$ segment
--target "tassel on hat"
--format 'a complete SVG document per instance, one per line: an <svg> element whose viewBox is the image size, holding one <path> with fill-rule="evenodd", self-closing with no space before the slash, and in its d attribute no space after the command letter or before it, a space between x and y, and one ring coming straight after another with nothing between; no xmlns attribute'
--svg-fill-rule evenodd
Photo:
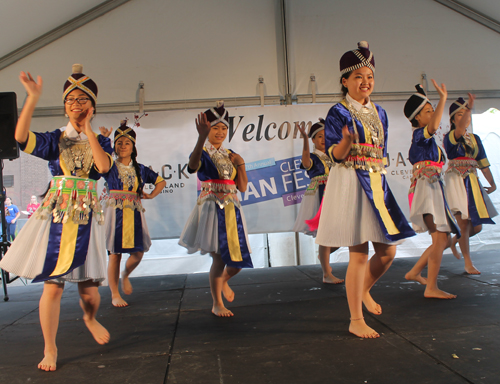
<svg viewBox="0 0 500 384"><path fill-rule="evenodd" d="M375 62L373 53L369 50L369 46L368 42L364 41L359 41L357 49L346 52L340 59L340 67L341 75L363 67L368 67L375 73Z"/></svg>
<svg viewBox="0 0 500 384"><path fill-rule="evenodd" d="M225 125L229 127L229 123L228 121L229 115L227 110L226 112L224 105L224 101L219 99L216 103L216 107L215 108L211 108L204 112L207 118L207 119L211 124L212 127L220 122L224 123Z"/></svg>

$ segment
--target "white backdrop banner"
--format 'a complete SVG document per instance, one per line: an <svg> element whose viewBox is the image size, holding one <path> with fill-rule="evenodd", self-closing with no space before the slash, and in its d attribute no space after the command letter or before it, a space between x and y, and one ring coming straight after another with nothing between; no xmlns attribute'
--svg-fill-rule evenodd
<svg viewBox="0 0 500 384"><path fill-rule="evenodd" d="M240 154L245 161L249 181L247 191L240 196L250 233L286 232L292 229L303 194L309 182L306 172L299 168L303 142L300 133L295 127L296 122L308 128L321 117L325 117L331 105L305 105L230 108L230 125L225 146ZM179 237L185 222L196 203L199 186L196 175L187 174L188 158L197 140L195 121L198 111L183 111L154 112L140 120L141 126L137 128L138 161L150 167L161 175L168 182L162 194L153 200L143 200L150 231L154 239ZM387 177L391 188L400 206L408 217L409 209L407 195L413 166L407 160L412 132L410 124L403 116L403 102L385 102L380 104L387 110L389 119L388 160ZM96 124L117 127L124 115L98 115ZM444 134L449 130L446 113L437 136L439 144ZM488 152L491 164L496 164L495 153ZM499 210L498 202L493 199Z"/></svg>

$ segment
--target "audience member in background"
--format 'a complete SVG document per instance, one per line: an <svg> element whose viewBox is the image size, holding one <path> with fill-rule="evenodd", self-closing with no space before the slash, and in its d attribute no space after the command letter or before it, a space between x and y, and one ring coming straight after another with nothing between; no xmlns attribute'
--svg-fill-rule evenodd
<svg viewBox="0 0 500 384"><path fill-rule="evenodd" d="M15 238L15 234L16 230L17 220L20 216L20 212L17 206L13 204L11 198L7 197L5 200L5 213L7 225L7 240L13 241Z"/></svg>
<svg viewBox="0 0 500 384"><path fill-rule="evenodd" d="M28 217L29 218L31 217L33 213L37 210L40 205L40 203L38 203L37 198L34 194L33 196L31 196L30 202L27 207Z"/></svg>

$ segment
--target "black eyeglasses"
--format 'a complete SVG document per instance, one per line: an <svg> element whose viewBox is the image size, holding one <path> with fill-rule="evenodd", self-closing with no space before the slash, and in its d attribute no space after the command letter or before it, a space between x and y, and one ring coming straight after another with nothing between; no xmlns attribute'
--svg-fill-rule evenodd
<svg viewBox="0 0 500 384"><path fill-rule="evenodd" d="M83 97L84 98L67 98L65 101L65 103L71 105L75 103L75 100L78 104L82 105L88 102L91 99L87 98Z"/></svg>

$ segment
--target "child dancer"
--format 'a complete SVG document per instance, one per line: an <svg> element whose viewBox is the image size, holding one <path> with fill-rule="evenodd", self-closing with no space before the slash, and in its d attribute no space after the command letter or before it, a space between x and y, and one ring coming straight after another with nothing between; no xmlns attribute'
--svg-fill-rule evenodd
<svg viewBox="0 0 500 384"><path fill-rule="evenodd" d="M1 262L0 267L19 276L45 282L39 306L40 321L45 342L44 357L37 367L45 371L56 371L57 354L56 337L59 323L60 305L65 281L77 282L84 322L98 344L106 344L110 338L108 331L95 319L100 302L98 287L106 278L106 256L102 210L97 196L96 185L101 173L107 172L112 164L110 140L94 133L90 123L94 113L97 96L97 87L94 81L83 74L81 65L74 64L73 73L64 84L63 101L69 121L64 130L58 129L52 132L36 133L29 131L32 116L42 92L42 80L39 75L36 82L29 73L20 72L20 80L28 94L17 124L15 137L24 152L48 160L53 177L49 190L34 217L27 222Z"/></svg>
<svg viewBox="0 0 500 384"><path fill-rule="evenodd" d="M380 316L382 312L381 306L374 301L370 294L370 289L390 266L395 256L396 248L396 241L415 235L400 209L388 185L385 175L387 148L388 122L386 112L379 106L372 103L369 98L374 86L375 60L366 42L360 42L356 50L346 52L340 60L340 64L342 91L345 98L331 108L325 121L325 146L331 159L338 164L330 169L330 179L335 183L329 183L324 196L316 243L328 247L348 246L350 255L346 278L346 290L351 319L349 331L362 338L376 338L380 335L365 323L362 310L362 302L369 311ZM373 243L375 253L368 263L368 241Z"/></svg>
<svg viewBox="0 0 500 384"><path fill-rule="evenodd" d="M413 174L409 193L410 211L410 219L416 232L429 232L432 238L432 244L426 250L414 266L404 277L408 280L413 280L425 285L424 298L453 299L457 296L438 289L437 279L441 263L443 252L448 245L450 232L456 233L460 236L457 224L449 208L445 198L441 171L445 161L444 153L435 141L434 136L439 127L442 115L447 98L447 91L444 84L439 85L432 80L440 98L435 112L421 85L416 85L417 93L409 98L404 107L405 115L411 123L413 128L412 142L409 152L409 160L413 167ZM428 275L427 279L421 276L421 272L428 263Z"/></svg>
<svg viewBox="0 0 500 384"><path fill-rule="evenodd" d="M458 240L465 262L465 271L469 274L481 274L472 263L469 247L469 238L482 231L482 224L495 224L491 218L497 216L498 214L488 195L496 190L496 185L489 167L490 165L480 138L468 130L471 120L471 111L476 96L469 93L468 103L462 98L457 99L450 107L449 111L451 127L450 131L445 137L443 143L449 159L449 165L445 174L446 194L451 210L454 213L461 231L461 238L455 236L452 240L452 251L459 260L460 256L456 249L456 244ZM478 167L482 172L490 186L483 188L477 176Z"/></svg>
<svg viewBox="0 0 500 384"><path fill-rule="evenodd" d="M109 253L108 277L110 289L112 294L112 304L116 307L125 307L129 304L121 297L118 286L120 265L122 253L130 253L122 275L122 291L129 296L132 292L132 286L129 279L129 275L139 264L145 252L149 250L151 242L142 204L140 199L151 199L157 196L167 184L158 174L142 164L137 163L136 132L126 125L125 119L114 133L114 149L117 159L108 172L103 175L107 182L110 193L105 200L105 221L107 249ZM154 184L156 188L149 194L144 192L143 188L146 183Z"/></svg>
<svg viewBox="0 0 500 384"><path fill-rule="evenodd" d="M243 268L253 268L245 221L237 195L237 190L245 192L248 181L242 156L224 148L223 143L227 135L228 125L228 113L225 109L223 102L219 101L216 107L199 114L196 123L198 134L198 140L189 160L188 169L189 173L198 173L198 178L201 182L201 191L197 203L188 220L180 237L179 244L187 248L189 254L200 250L202 254L210 253L213 259L209 275L211 292L213 300L212 313L220 317L230 317L234 314L223 305L222 293L228 302L234 301L234 293L228 284L228 280L239 272Z"/></svg>
<svg viewBox="0 0 500 384"><path fill-rule="evenodd" d="M300 168L306 170L311 181L307 188L302 200L299 212L293 230L295 232L301 232L316 237L317 231L310 231L308 226L305 221L314 218L319 209L323 196L330 169L334 164L331 160L325 153L324 119L321 119L311 127L308 135L305 130L305 128L299 125L298 127L302 134L303 140L303 150ZM323 273L323 283L334 284L338 284L345 281L336 277L332 273L332 269L330 265L330 254L338 249L338 247L331 248L319 245L318 259L320 260ZM308 136L314 144L314 152L310 154Z"/></svg>

